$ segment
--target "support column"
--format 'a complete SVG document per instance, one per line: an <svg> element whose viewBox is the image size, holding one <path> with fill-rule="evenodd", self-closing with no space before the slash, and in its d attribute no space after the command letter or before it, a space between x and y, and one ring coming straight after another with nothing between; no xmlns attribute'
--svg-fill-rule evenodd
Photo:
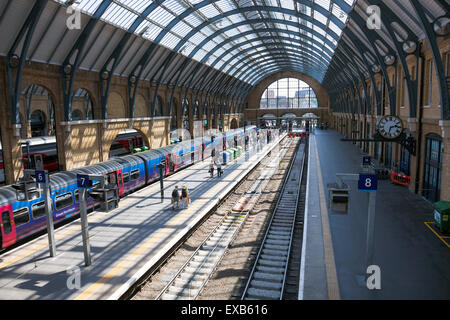
<svg viewBox="0 0 450 320"><path fill-rule="evenodd" d="M442 161L441 184L441 189L440 200L450 201L450 166L445 164L450 164L450 120L440 120L439 122L442 132L442 134L444 149L442 157Z"/></svg>
<svg viewBox="0 0 450 320"><path fill-rule="evenodd" d="M410 183L408 187L411 192L415 192L415 182L418 177L417 176L417 168L420 164L418 162L418 155L416 151L416 156L410 154ZM415 143L421 143L419 139L417 128L418 121L417 118L408 118L408 126L409 130L417 142Z"/></svg>

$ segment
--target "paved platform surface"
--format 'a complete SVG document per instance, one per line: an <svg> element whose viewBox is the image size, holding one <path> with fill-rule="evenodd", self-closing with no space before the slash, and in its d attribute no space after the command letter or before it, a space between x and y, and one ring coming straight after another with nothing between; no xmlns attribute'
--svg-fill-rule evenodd
<svg viewBox="0 0 450 320"><path fill-rule="evenodd" d="M240 181L266 154L276 146L275 142L261 149L245 153L237 161L223 167L224 173L221 178L211 178L208 174L210 159L200 162L165 179L164 184L166 199L161 204L159 181L120 200L118 208L107 213L95 212L89 215L89 232L93 264L85 268L80 224L79 219L58 229L55 233L57 255L53 258L49 258L47 235L42 236L1 256L0 261L0 299L117 299L142 275L155 263ZM172 210L170 199L171 192L176 184L180 187L185 184L189 188L192 201L188 209Z"/></svg>
<svg viewBox="0 0 450 320"><path fill-rule="evenodd" d="M381 290L368 290L364 279L366 272L365 261L368 194L357 190L357 182L348 182L352 190L348 215L331 214L325 207L328 200L326 184L336 182L335 173L359 173L363 154L358 147L350 142L342 142L340 134L332 130L316 130L310 144L312 152L316 144L319 162L315 161L311 171L309 206L306 241L306 261L304 267L304 299L446 299L450 299L450 248L448 244L450 239L433 229L433 210L431 204L405 187L395 185L388 180L379 180L376 202L375 233L375 248L374 263L380 267L381 275ZM322 176L322 184L325 188L323 203L320 198L318 174ZM329 248L326 248L327 237L332 239L332 256L334 262L330 260ZM325 216L329 219L329 228L324 227L325 223L319 223ZM337 276L338 286L337 293L333 275L333 268ZM319 174L314 172L316 165L320 166Z"/></svg>

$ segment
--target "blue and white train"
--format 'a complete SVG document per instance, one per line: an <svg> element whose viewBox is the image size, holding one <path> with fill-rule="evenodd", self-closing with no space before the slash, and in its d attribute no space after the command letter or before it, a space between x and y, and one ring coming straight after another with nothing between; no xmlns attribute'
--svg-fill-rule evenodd
<svg viewBox="0 0 450 320"><path fill-rule="evenodd" d="M108 176L108 182L117 185L120 197L124 197L131 192L158 180L160 176L159 163L163 162L165 166L164 177L172 174L196 162L209 157L237 144L244 147L245 136L249 136L249 145L265 140L263 136L267 134L265 130L259 132L255 126L248 126L245 131L241 128L224 133L222 139L209 136L181 142L177 144L121 157L74 170L55 173L50 176L50 190L53 212L54 223L58 224L79 214L79 192L76 179L77 173L104 175ZM1 249L4 249L46 228L44 194L35 188L28 189L28 196L23 191L12 186L0 187L0 227L1 231L0 238ZM99 204L90 196L87 200L87 208L92 208ZM273 130L273 134L278 134L277 130Z"/></svg>

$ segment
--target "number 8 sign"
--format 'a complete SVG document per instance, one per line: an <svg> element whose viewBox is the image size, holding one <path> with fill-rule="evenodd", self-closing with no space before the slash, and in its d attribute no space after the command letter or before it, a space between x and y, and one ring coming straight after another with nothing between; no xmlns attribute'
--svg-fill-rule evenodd
<svg viewBox="0 0 450 320"><path fill-rule="evenodd" d="M377 175L375 174L360 174L359 177L358 186L358 190L363 191L376 191L377 189Z"/></svg>

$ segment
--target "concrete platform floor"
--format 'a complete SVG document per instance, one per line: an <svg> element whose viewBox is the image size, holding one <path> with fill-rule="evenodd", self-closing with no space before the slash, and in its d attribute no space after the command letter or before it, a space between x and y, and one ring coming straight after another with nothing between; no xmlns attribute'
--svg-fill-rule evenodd
<svg viewBox="0 0 450 320"><path fill-rule="evenodd" d="M368 194L357 190L357 182L348 182L352 190L349 212L347 215L330 214L328 209L328 214L340 295L340 299L450 299L450 250L448 238L440 238L425 223L433 221L433 210L431 204L420 196L409 191L406 187L395 185L388 180L379 180L376 202L375 235L375 248L374 263L380 267L381 275L381 290L368 290L364 279L365 273L365 261ZM336 182L336 173L359 173L363 154L358 147L350 142L339 141L343 136L333 130L316 130L315 134L325 194L328 202L326 184Z"/></svg>

